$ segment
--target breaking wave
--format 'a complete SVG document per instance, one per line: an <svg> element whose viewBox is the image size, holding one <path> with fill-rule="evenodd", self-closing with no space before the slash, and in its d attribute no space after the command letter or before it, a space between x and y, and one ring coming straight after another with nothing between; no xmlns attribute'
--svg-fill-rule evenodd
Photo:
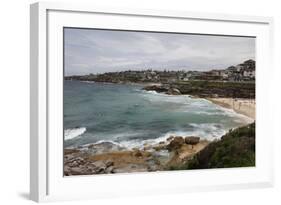
<svg viewBox="0 0 281 205"><path fill-rule="evenodd" d="M66 129L64 132L64 136L65 140L69 140L77 137L85 133L86 132L86 128L84 127L79 127L81 128Z"/></svg>

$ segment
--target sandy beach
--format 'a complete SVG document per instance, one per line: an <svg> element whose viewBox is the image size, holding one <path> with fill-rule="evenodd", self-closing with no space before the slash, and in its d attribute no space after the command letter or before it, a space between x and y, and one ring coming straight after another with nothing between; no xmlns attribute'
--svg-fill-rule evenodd
<svg viewBox="0 0 281 205"><path fill-rule="evenodd" d="M247 116L255 120L255 114L256 106L255 99L243 99L235 98L237 99L231 98L206 98L210 101L223 107L227 108L232 109L236 112Z"/></svg>

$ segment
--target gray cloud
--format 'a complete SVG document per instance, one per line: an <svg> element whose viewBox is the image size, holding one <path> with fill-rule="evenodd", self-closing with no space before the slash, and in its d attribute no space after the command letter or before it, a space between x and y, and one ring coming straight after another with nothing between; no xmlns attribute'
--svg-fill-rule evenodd
<svg viewBox="0 0 281 205"><path fill-rule="evenodd" d="M231 65L235 65L244 61L250 58L255 60L255 38L245 37L218 36L202 35L141 32L120 31L87 29L76 29L66 28L64 38L65 54L65 71L66 75L97 73L126 70L143 69L149 68L161 70L165 69L174 70L182 69L189 70L204 70L225 68Z"/></svg>

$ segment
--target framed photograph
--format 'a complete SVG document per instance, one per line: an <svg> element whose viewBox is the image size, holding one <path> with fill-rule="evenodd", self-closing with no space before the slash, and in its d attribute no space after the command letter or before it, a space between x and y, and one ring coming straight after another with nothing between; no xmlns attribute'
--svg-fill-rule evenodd
<svg viewBox="0 0 281 205"><path fill-rule="evenodd" d="M30 180L30 198L35 201L65 200L138 195L241 188L268 187L273 185L273 162L272 158L273 136L271 129L270 95L270 77L274 71L272 65L272 19L268 17L258 17L186 12L180 11L164 11L110 8L97 8L93 5L50 3L31 4L31 122L30 159L31 163Z"/></svg>

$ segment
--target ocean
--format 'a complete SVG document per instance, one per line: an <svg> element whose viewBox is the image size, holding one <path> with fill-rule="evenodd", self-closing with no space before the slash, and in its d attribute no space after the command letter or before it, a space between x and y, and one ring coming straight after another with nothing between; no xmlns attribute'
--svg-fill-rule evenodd
<svg viewBox="0 0 281 205"><path fill-rule="evenodd" d="M193 98L187 95L174 96L157 93L153 91L144 91L140 85L133 85L70 81L64 81L64 146L73 148L95 143L108 142L116 143L129 149L136 147L139 148L147 144L159 143L172 135L177 136L198 136L204 139L211 140L218 139L230 129L244 125L252 121L251 119L228 109L223 108L204 99L200 98Z"/></svg>

